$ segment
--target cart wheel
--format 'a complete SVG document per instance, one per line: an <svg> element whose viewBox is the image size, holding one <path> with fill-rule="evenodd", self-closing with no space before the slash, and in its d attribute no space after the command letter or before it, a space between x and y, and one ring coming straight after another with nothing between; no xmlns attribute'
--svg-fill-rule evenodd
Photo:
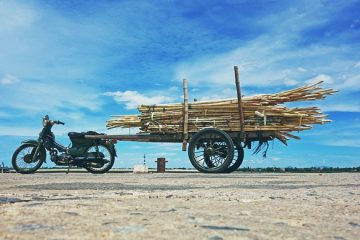
<svg viewBox="0 0 360 240"><path fill-rule="evenodd" d="M228 167L232 160L234 155L234 145L232 140L229 135L225 132L214 128L207 128L200 131L194 135L191 139L189 143L188 152L189 158L192 164L195 168L201 172L206 173L221 173L225 171Z"/></svg>
<svg viewBox="0 0 360 240"><path fill-rule="evenodd" d="M223 172L226 173L230 173L238 169L242 163L244 158L244 151L240 143L236 141L234 141L234 156L233 160L230 164L228 168Z"/></svg>
<svg viewBox="0 0 360 240"><path fill-rule="evenodd" d="M234 145L234 156L232 161L229 166L223 173L230 173L238 169L242 163L244 158L244 151L240 143L236 141L233 141ZM211 168L215 166L208 156L205 156L205 162L208 167Z"/></svg>

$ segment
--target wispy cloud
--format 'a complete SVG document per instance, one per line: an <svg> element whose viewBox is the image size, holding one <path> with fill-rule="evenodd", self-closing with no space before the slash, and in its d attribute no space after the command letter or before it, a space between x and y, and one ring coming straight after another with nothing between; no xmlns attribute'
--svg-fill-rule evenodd
<svg viewBox="0 0 360 240"><path fill-rule="evenodd" d="M358 80L356 68L358 60L358 55L354 54L354 42L346 43L343 38L352 37L346 29L341 29L325 44L317 44L318 32L312 33L316 29L323 31L322 27L332 23L334 16L347 9L347 4L339 3L332 5L325 5L320 2L315 2L310 6L306 4L294 4L291 8L272 15L266 15L259 19L255 19L254 22L265 24L268 30L250 41L240 43L235 49L219 53L212 53L186 60L178 64L174 76L179 80L185 77L189 79L189 83L197 87L205 85L211 85L215 88L234 85L233 66L238 64L240 72L241 83L243 87L255 87L259 89L271 87L283 88L285 86L291 86L303 84L319 80L324 80L331 86L335 86L348 91L355 91L353 82ZM313 42L307 41L313 37Z"/></svg>
<svg viewBox="0 0 360 240"><path fill-rule="evenodd" d="M311 85L309 84L314 84L319 82L321 81L327 84L332 84L333 82L333 81L332 77L329 76L325 74L320 74L315 77L305 81L305 83Z"/></svg>
<svg viewBox="0 0 360 240"><path fill-rule="evenodd" d="M19 82L18 78L10 74L5 74L5 76L0 80L0 84L3 85L11 85L16 83Z"/></svg>
<svg viewBox="0 0 360 240"><path fill-rule="evenodd" d="M37 18L37 14L35 9L30 6L26 4L19 4L19 2L11 1L2 1L0 4L0 33L4 34L15 31L13 29L25 30L29 27L35 22Z"/></svg>
<svg viewBox="0 0 360 240"><path fill-rule="evenodd" d="M357 102L352 104L350 103L336 103L332 102L332 104L328 104L321 106L321 109L325 112L360 112L360 106Z"/></svg>
<svg viewBox="0 0 360 240"><path fill-rule="evenodd" d="M321 143L324 145L330 146L343 147L352 147L359 148L360 146L360 140L348 139L341 139L334 141L330 140L326 140Z"/></svg>
<svg viewBox="0 0 360 240"><path fill-rule="evenodd" d="M18 85L9 84L5 87L1 89L0 104L1 107L8 107L20 109L24 113L34 113L46 111L59 111L59 109L68 110L68 112L79 108L83 108L91 110L97 110L102 101L97 97L101 96L92 91L94 90L83 85L71 85L75 89L70 88L66 85L60 83L52 82L48 84L40 82L24 81L24 80ZM79 89L83 89L80 93Z"/></svg>
<svg viewBox="0 0 360 240"><path fill-rule="evenodd" d="M126 91L124 92L118 91L114 92L108 92L104 93L105 96L109 96L113 97L116 102L125 104L127 110L128 109L135 109L140 105L144 104L147 105L158 104L166 102L170 102L174 99L169 97L163 96L157 96L149 97L139 93L136 91Z"/></svg>

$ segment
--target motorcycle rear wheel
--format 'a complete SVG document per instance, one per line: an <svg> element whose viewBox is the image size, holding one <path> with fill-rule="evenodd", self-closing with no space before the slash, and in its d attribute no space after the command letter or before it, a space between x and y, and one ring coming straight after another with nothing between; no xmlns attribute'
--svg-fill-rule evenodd
<svg viewBox="0 0 360 240"><path fill-rule="evenodd" d="M16 149L12 157L12 165L16 172L23 174L29 174L33 173L40 168L46 157L46 153L44 149L42 147L40 150L37 157L35 162L31 162L34 153L37 147L37 145L35 144L27 143L22 145Z"/></svg>
<svg viewBox="0 0 360 240"><path fill-rule="evenodd" d="M102 174L107 172L111 169L113 165L115 160L115 156L107 145L100 143L102 144L97 144L89 147L86 151L85 153L85 157L86 157L97 152L96 149L97 147L99 153L104 156L103 158L109 162L105 163L102 167L91 166L90 164L84 167L88 172L95 174Z"/></svg>

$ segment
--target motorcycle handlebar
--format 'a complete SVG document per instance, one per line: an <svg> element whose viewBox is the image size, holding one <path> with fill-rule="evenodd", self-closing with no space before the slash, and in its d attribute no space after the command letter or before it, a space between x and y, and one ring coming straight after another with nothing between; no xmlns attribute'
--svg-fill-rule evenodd
<svg viewBox="0 0 360 240"><path fill-rule="evenodd" d="M65 125L65 123L60 121L54 121L55 124L58 124Z"/></svg>

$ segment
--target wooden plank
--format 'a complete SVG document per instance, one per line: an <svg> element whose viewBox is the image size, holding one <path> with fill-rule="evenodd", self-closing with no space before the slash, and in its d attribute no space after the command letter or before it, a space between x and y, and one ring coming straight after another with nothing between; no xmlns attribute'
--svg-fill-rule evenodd
<svg viewBox="0 0 360 240"><path fill-rule="evenodd" d="M162 134L164 135L156 134L147 134L127 135L109 135L105 134L103 135L85 135L86 140L87 139L112 139L120 141L124 141L145 142L168 142L181 143L182 139L180 134Z"/></svg>

